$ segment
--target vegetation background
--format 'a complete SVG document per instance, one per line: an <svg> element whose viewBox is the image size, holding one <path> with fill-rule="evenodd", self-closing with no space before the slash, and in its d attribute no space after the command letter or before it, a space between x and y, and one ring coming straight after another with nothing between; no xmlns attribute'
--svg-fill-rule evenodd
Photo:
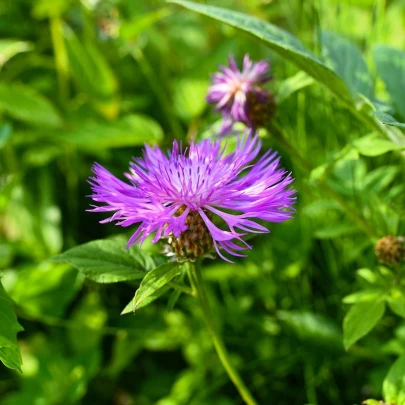
<svg viewBox="0 0 405 405"><path fill-rule="evenodd" d="M90 189L86 181L95 160L121 177L132 156L139 156L144 142L169 148L173 140L208 137L221 123L205 100L211 74L233 54L240 63L245 52L254 60L269 59L274 78L269 87L277 99L277 112L270 131L261 131L264 147L279 150L284 166L293 171L298 197L296 219L271 227L271 234L254 237L248 257L232 263L205 260L204 275L222 334L238 368L260 404L359 404L370 397L399 405L405 404L405 293L401 265L381 266L374 255L374 243L384 235L405 235L404 160L405 137L401 131L405 117L405 2L401 0L313 0L222 0L207 2L218 7L247 14L243 21L232 25L249 25L251 15L291 33L305 48L300 48L292 37L260 38L183 7L158 0L1 0L0 9L0 268L2 272L0 295L0 358L8 368L0 366L0 405L112 404L117 405L230 405L242 403L216 356L200 311L192 297L171 290L132 316L119 314L131 300L140 280L117 283L99 277L97 284L70 265L48 259L84 242L113 237L122 244L132 231L97 223L103 216L88 213ZM157 255L160 247L145 244L144 248Z"/></svg>

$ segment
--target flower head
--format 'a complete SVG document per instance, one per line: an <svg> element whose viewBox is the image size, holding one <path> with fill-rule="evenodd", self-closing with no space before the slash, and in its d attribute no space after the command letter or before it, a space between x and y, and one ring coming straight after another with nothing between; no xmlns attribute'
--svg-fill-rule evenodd
<svg viewBox="0 0 405 405"><path fill-rule="evenodd" d="M234 122L243 122L250 128L257 128L264 125L274 113L275 103L272 94L263 88L263 84L272 79L269 73L269 66L268 62L264 60L254 63L250 59L248 54L246 54L243 63L243 68L240 72L233 56L229 57L229 67L221 66L221 72L217 73L212 76L212 84L208 90L207 101L212 104L216 105L216 110L222 113L224 119L224 123L221 131L221 135L225 135L231 132Z"/></svg>
<svg viewBox="0 0 405 405"><path fill-rule="evenodd" d="M291 217L295 191L287 187L294 181L290 174L279 167L279 158L275 152L268 151L254 163L260 151L261 144L256 135L242 136L238 141L235 152L226 155L219 141L205 140L199 143L192 142L188 148L184 149L175 140L172 150L166 155L157 147L145 146L143 158L136 158L130 164L130 173L125 174L131 184L119 180L99 164L93 166L94 177L89 180L93 193L90 197L101 205L93 207L92 212L114 212L110 218L100 222L117 221L117 225L124 227L137 224L138 228L128 242L127 246L143 242L149 235L154 234L152 244L163 238L168 238L175 254L192 260L214 247L220 257L226 259L221 252L224 251L232 255L241 256L240 251L251 248L242 238L245 234L269 232L266 228L253 220L261 220L271 222L281 222Z"/></svg>

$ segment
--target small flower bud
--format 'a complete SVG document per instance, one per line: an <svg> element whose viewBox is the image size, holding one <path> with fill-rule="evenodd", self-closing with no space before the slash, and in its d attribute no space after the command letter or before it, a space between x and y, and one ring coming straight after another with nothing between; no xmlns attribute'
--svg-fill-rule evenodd
<svg viewBox="0 0 405 405"><path fill-rule="evenodd" d="M383 263L389 265L396 265L405 260L405 237L403 236L394 237L393 235L388 235L378 240L374 248L375 253L378 260Z"/></svg>

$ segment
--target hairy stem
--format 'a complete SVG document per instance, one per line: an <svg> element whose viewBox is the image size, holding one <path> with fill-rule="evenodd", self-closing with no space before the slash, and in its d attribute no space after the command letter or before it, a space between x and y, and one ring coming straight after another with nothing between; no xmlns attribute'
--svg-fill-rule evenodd
<svg viewBox="0 0 405 405"><path fill-rule="evenodd" d="M208 328L215 348L222 364L234 385L247 405L257 405L256 401L244 383L238 372L234 367L230 361L229 354L220 337L215 326L206 293L201 273L201 270L198 264L190 263L188 268L191 285L197 296Z"/></svg>

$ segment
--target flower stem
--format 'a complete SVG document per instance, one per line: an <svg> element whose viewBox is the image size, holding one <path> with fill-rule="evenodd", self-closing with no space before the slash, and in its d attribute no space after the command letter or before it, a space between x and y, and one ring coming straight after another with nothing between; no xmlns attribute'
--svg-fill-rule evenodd
<svg viewBox="0 0 405 405"><path fill-rule="evenodd" d="M200 269L198 263L189 263L189 276L192 287L196 294L198 299L208 328L215 348L221 362L234 385L247 405L257 405L257 403L248 389L237 371L231 363L227 350L223 343L221 338L218 333L214 323L212 313L210 309Z"/></svg>

